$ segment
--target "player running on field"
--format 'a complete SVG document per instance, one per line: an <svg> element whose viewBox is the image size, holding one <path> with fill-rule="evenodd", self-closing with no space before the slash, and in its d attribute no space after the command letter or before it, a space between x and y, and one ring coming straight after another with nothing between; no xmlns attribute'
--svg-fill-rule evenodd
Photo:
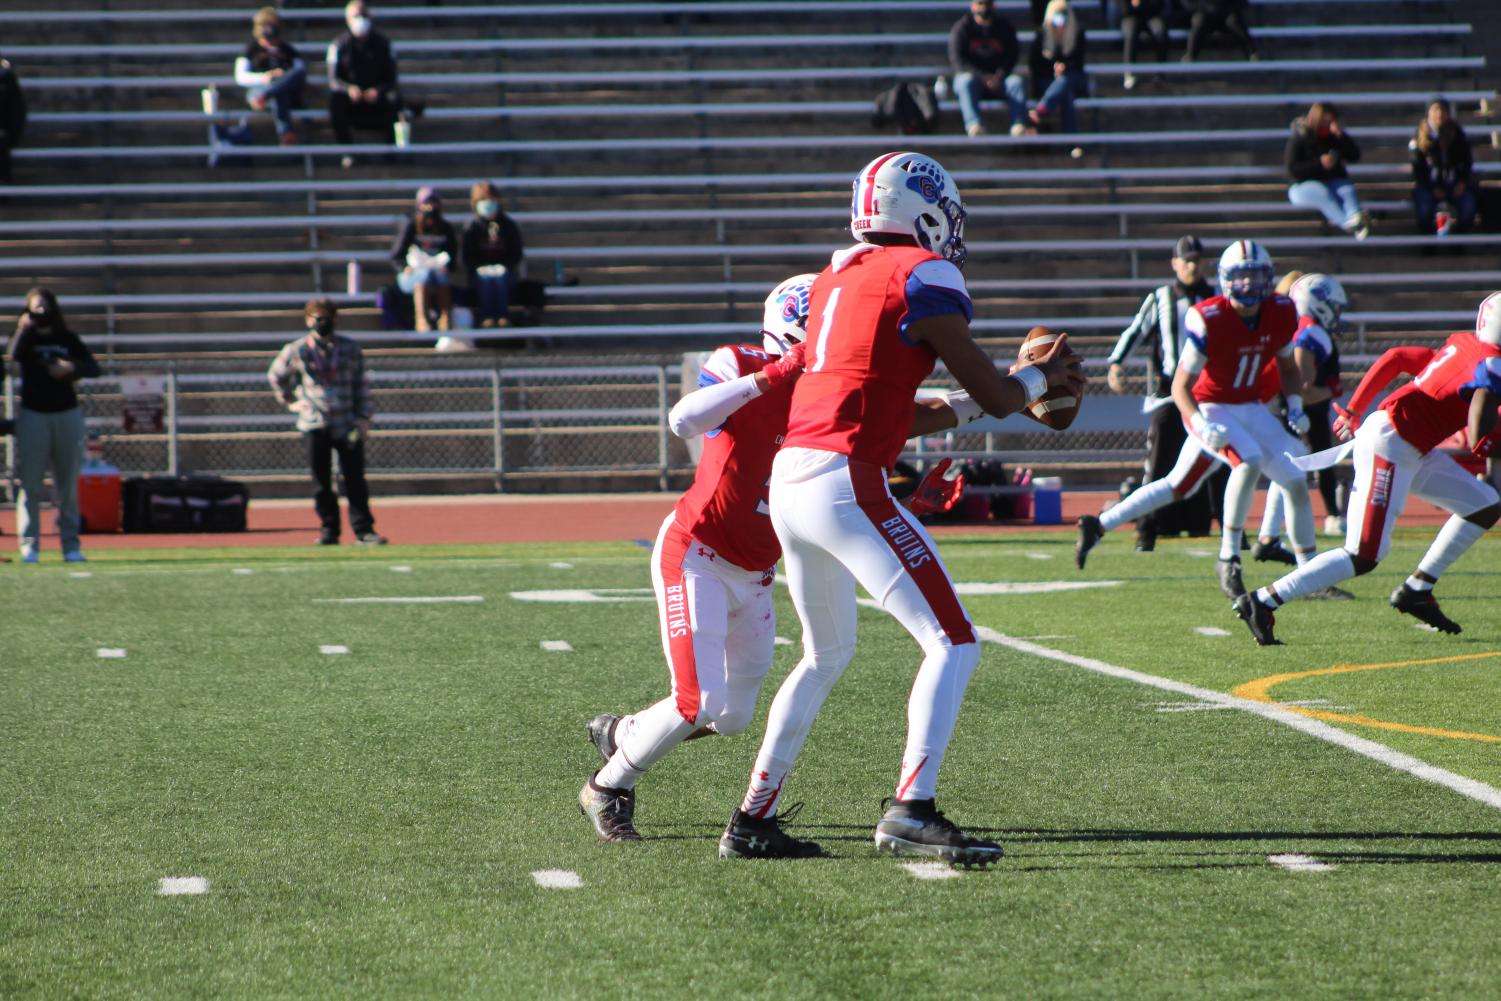
<svg viewBox="0 0 1501 1001"><path fill-rule="evenodd" d="M1304 562L1315 554L1313 515L1305 475L1285 454L1305 451L1298 437L1309 428L1301 397L1302 377L1293 355L1297 315L1291 300L1275 293L1272 259L1256 242L1243 240L1230 244L1218 261L1221 294L1190 307L1185 318L1186 340L1171 390L1190 436L1169 476L1144 485L1100 516L1086 515L1079 519L1075 561L1081 569L1104 533L1195 492L1219 461L1231 465L1223 506L1218 575L1222 590L1232 599L1243 593L1240 552L1243 529L1262 472L1285 490L1296 559ZM1262 372L1272 358L1287 392L1286 428L1263 404Z"/></svg>
<svg viewBox="0 0 1501 1001"><path fill-rule="evenodd" d="M854 183L851 230L858 243L837 253L813 285L806 370L794 389L786 442L773 463L770 498L773 524L783 549L791 599L802 623L803 658L778 690L745 796L720 840L721 857L777 858L820 854L817 844L792 838L782 830L777 809L785 782L819 709L855 652L858 583L915 638L924 655L907 707L907 738L893 800L875 830L877 848L928 854L961 864L994 862L1002 853L996 842L968 836L934 807L937 778L966 686L979 661L978 640L928 533L896 504L887 487L887 475L910 432L915 391L940 359L972 398L965 405L999 416L1021 411L1055 385L1080 394L1085 382L1063 336L1042 360L1007 376L998 370L969 334L972 305L962 276L964 212L956 186L940 164L918 153L883 154L860 171Z"/></svg>
<svg viewBox="0 0 1501 1001"><path fill-rule="evenodd" d="M762 345L724 345L711 354L700 375L700 388L684 397L670 413L671 429L681 437L707 436L694 483L664 522L653 550L652 575L671 680L670 696L625 718L603 713L588 723L589 735L605 762L579 792L579 805L604 841L639 841L634 825L635 786L646 771L682 741L696 736L737 734L750 722L762 681L772 662L775 626L771 584L781 549L770 524L765 492L773 457L785 433L792 386L802 369L802 346L813 274L784 280L766 299ZM956 426L955 410L979 412L958 393L941 400L926 401L914 421L913 434L925 434ZM931 473L918 491L929 498L954 487Z"/></svg>
<svg viewBox="0 0 1501 1001"><path fill-rule="evenodd" d="M1432 588L1442 574L1501 517L1501 501L1494 486L1470 474L1436 446L1460 429L1466 427L1475 455L1488 458L1501 435L1496 407L1501 399L1501 292L1481 303L1474 332L1454 333L1440 350L1418 347L1391 348L1366 373L1334 428L1343 440L1353 437L1354 482L1351 490L1345 546L1325 553L1268 586L1238 598L1234 606L1260 645L1275 645L1273 610L1293 599L1374 569L1389 550L1391 533L1410 491L1452 513L1414 572L1390 597L1391 606L1444 632L1459 633L1461 628L1441 612ZM1414 373L1417 378L1390 395L1367 421L1360 418L1376 396L1398 375ZM1338 461L1342 448L1311 457L1311 466Z"/></svg>

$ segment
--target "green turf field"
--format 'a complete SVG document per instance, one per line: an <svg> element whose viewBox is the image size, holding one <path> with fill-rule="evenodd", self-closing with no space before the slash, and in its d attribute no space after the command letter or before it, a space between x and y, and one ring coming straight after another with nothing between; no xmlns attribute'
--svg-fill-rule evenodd
<svg viewBox="0 0 1501 1001"><path fill-rule="evenodd" d="M871 848L871 830L896 775L916 648L878 611L862 611L861 646L788 782L788 801L807 801L794 833L821 841L833 857L782 864L718 860L715 840L742 792L772 688L795 662L795 646L779 647L757 721L745 736L698 741L678 749L639 786L640 845L599 844L573 800L596 760L583 726L595 712L639 709L666 693L652 603L521 603L512 592L569 589L620 599L646 597L647 552L623 545L100 553L85 567L0 567L0 734L0 998L781 999L878 998L1491 998L1501 995L1501 810L1274 720L990 642L945 765L939 805L962 824L1002 839L1009 855L992 870L924 880ZM1164 543L1154 555L1134 555L1123 532L1097 549L1085 579L1120 583L1092 590L965 598L977 624L1048 649L1223 693L1268 677L1347 665L1402 665L1263 683L1264 697L1408 729L1341 722L1327 724L1490 788L1501 787L1501 537L1484 539L1439 586L1445 610L1467 628L1459 638L1424 632L1385 604L1431 535L1409 531L1349 604L1301 603L1278 613L1283 647L1258 649L1218 593L1205 540ZM960 582L1076 581L1069 536L940 539ZM406 596L480 598L451 604L337 603L326 599ZM207 879L206 895L159 896L163 876ZM542 888L533 877L541 869L576 873L580 889ZM1328 868L1290 872L1268 858L1305 854ZM799 636L784 594L779 634ZM1266 582L1268 565L1247 565L1247 583Z"/></svg>

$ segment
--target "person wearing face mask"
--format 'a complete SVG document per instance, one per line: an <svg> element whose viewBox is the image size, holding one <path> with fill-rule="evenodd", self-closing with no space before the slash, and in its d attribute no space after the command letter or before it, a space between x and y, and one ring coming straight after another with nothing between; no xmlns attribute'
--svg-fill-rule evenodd
<svg viewBox="0 0 1501 1001"><path fill-rule="evenodd" d="M292 121L292 110L301 106L302 94L306 76L306 66L294 47L285 40L279 14L274 7L263 7L253 18L253 38L235 64L235 82L246 90L247 103L257 111L271 109L275 119L277 132L282 145L293 145L299 140Z"/></svg>
<svg viewBox="0 0 1501 1001"><path fill-rule="evenodd" d="M337 142L350 145L354 128L382 132L388 142L394 141L393 127L399 116L401 108L397 63L390 41L373 27L368 5L361 0L351 0L344 9L348 31L330 45L327 55L330 120ZM352 157L343 157L345 167L353 165Z"/></svg>
<svg viewBox="0 0 1501 1001"><path fill-rule="evenodd" d="M1033 124L1038 125L1056 109L1064 133L1074 133L1078 129L1075 100L1089 95L1089 81L1085 69L1086 36L1076 14L1066 0L1050 0L1045 10L1043 19L1035 34L1030 56L1032 88L1039 100L1029 115ZM1074 156L1082 156L1082 150L1075 149Z"/></svg>
<svg viewBox="0 0 1501 1001"><path fill-rule="evenodd" d="M1430 100L1426 115L1409 146L1413 180L1412 200L1419 233L1445 235L1450 231L1465 232L1472 228L1477 210L1477 192L1473 172L1473 151L1463 129L1454 118L1450 103L1442 97L1436 96ZM1447 205L1443 220L1438 219L1440 205Z"/></svg>
<svg viewBox="0 0 1501 1001"><path fill-rule="evenodd" d="M16 461L21 488L18 503L18 533L23 564L35 564L40 560L40 505L47 468L51 466L57 507L57 526L65 562L84 562L79 539L78 480L85 449L85 420L74 385L80 379L97 377L101 372L96 361L79 336L69 329L55 295L46 288L33 288L25 295L26 308L6 351L6 360L18 366L21 380L20 405L15 417Z"/></svg>
<svg viewBox="0 0 1501 1001"><path fill-rule="evenodd" d="M1345 165L1360 161L1361 152L1354 140L1342 127L1335 104L1326 100L1313 103L1306 115L1294 120L1284 154L1284 165L1293 182L1289 189L1289 200L1294 205L1318 210L1330 224L1362 240L1370 235L1371 219L1363 209Z"/></svg>
<svg viewBox="0 0 1501 1001"><path fill-rule="evenodd" d="M375 531L365 474L365 442L370 433L373 411L363 354L357 342L335 332L337 308L327 297L308 301L304 314L308 334L285 345L268 370L268 380L277 398L297 416L296 427L303 434L315 489L314 504L321 526L319 545L338 545L340 538L340 511L332 473L332 456L337 452L349 508L349 524L355 539L363 545L384 545L387 540Z"/></svg>
<svg viewBox="0 0 1501 1001"><path fill-rule="evenodd" d="M465 224L461 237L462 258L474 296L474 313L479 327L506 325L511 291L518 278L524 254L522 235L516 223L500 207L499 192L495 184L489 181L475 182L471 190L471 205L476 215Z"/></svg>
<svg viewBox="0 0 1501 1001"><path fill-rule="evenodd" d="M391 257L398 270L397 285L401 291L413 296L416 331L431 331L436 316L436 328L442 332L452 329L453 290L450 281L450 270L456 266L459 249L459 241L454 227L443 215L440 197L434 188L425 186L417 191L415 212L405 220L391 251Z"/></svg>

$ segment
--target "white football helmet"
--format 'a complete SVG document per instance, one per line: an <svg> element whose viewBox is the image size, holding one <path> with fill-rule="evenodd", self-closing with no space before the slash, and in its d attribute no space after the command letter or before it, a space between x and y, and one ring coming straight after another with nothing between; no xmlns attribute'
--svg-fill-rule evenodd
<svg viewBox="0 0 1501 1001"><path fill-rule="evenodd" d="M1490 295L1481 303L1477 315L1475 330L1476 337L1484 343L1501 346L1501 291Z"/></svg>
<svg viewBox="0 0 1501 1001"><path fill-rule="evenodd" d="M1231 243L1222 254L1218 264L1219 291L1239 307L1252 307L1260 305L1275 289L1275 276L1271 257L1257 242L1249 240L1238 240Z"/></svg>
<svg viewBox="0 0 1501 1001"><path fill-rule="evenodd" d="M1338 333L1342 320L1342 312L1348 304L1348 298L1340 282L1331 276L1319 273L1311 273L1303 276L1295 281L1289 292L1300 316L1310 317L1332 336Z"/></svg>
<svg viewBox="0 0 1501 1001"><path fill-rule="evenodd" d="M865 243L871 233L888 233L913 237L919 245L962 267L966 256L962 235L965 213L957 187L945 169L930 157L914 152L895 152L882 155L865 166L854 180L850 230L856 239Z"/></svg>
<svg viewBox="0 0 1501 1001"><path fill-rule="evenodd" d="M817 274L805 273L786 279L773 289L766 299L763 320L763 346L768 353L779 356L784 355L796 344L804 340L810 307L811 288Z"/></svg>

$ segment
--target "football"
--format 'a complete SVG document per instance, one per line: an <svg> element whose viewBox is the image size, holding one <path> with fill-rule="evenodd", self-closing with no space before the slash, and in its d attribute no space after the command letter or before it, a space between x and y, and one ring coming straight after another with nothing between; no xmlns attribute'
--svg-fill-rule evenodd
<svg viewBox="0 0 1501 1001"><path fill-rule="evenodd" d="M1078 414L1082 401L1066 389L1058 388L1050 390L1029 406L1028 412L1034 419L1054 430L1064 430L1073 423ZM1025 336L1020 347L1018 362L1023 364L1037 360L1046 354L1058 335L1044 326L1035 326Z"/></svg>

